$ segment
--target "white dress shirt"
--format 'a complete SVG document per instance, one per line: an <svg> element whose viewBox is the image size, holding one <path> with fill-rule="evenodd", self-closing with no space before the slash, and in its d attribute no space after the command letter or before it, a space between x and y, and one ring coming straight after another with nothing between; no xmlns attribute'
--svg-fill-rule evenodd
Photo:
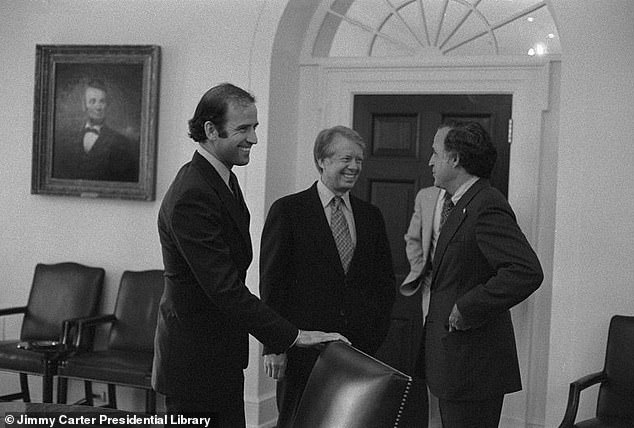
<svg viewBox="0 0 634 428"><path fill-rule="evenodd" d="M229 183L230 173L231 175L231 170L219 160L209 152L201 146L196 151L207 160L214 168L218 173L223 181L227 186L231 190Z"/></svg>

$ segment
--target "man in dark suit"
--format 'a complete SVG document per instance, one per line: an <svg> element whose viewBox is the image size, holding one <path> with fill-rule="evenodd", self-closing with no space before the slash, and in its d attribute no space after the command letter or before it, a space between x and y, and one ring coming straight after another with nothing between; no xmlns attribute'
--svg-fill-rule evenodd
<svg viewBox="0 0 634 428"><path fill-rule="evenodd" d="M365 145L358 133L346 127L338 126L322 131L315 141L314 156L321 178L307 190L281 198L272 205L263 229L260 264L260 289L263 300L290 321L302 328L341 332L359 349L373 356L386 336L395 289L392 261L383 218L378 208L349 194L358 179L362 164ZM312 368L318 355L315 350L294 348L282 354L270 347L264 347L265 371L277 381L277 398L279 411L278 428L291 427L294 414Z"/></svg>
<svg viewBox="0 0 634 428"><path fill-rule="evenodd" d="M438 397L443 428L491 428L498 427L504 395L521 389L520 373L510 309L525 299L539 287L544 277L538 258L518 226L514 213L502 194L490 185L488 180L496 158L496 152L488 134L477 122L440 127L434 139L432 156L429 163L433 170L434 184L445 190L440 216L440 231L433 256L429 312L425 325L425 374L430 390Z"/></svg>
<svg viewBox="0 0 634 428"><path fill-rule="evenodd" d="M106 87L101 80L91 80L84 89L83 107L86 117L84 123L67 126L57 126L53 151L52 178L129 182L137 182L139 171L139 142L128 138L111 128L105 122L107 114L108 102Z"/></svg>
<svg viewBox="0 0 634 428"><path fill-rule="evenodd" d="M152 385L156 391L165 394L166 410L172 414L204 414L214 418L211 426L237 428L245 426L243 395L243 373L248 361L248 332L277 352L284 352L294 346L308 346L331 340L346 340L341 335L299 330L264 304L248 290L244 283L247 269L253 257L249 229L249 214L235 176L231 170L232 166L248 164L251 147L256 144L257 110L252 95L231 84L222 84L211 89L203 96L189 125L191 138L200 144L192 160L181 168L167 192L160 208L158 224L165 269L165 288L160 304L156 334Z"/></svg>

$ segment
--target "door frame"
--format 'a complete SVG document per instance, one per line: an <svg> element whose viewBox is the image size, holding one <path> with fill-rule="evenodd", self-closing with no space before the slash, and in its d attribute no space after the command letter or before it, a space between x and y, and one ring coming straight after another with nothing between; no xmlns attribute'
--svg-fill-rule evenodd
<svg viewBox="0 0 634 428"><path fill-rule="evenodd" d="M315 136L323 128L339 124L352 126L354 95L363 94L511 94L513 98L512 108L513 122L512 136L513 140L509 163L509 201L518 217L518 221L530 242L535 245L537 237L537 224L540 156L541 152L542 114L548 110L550 62L546 61L507 64L495 60L493 64L473 65L469 62L455 61L453 65L431 63L415 66L402 66L375 64L371 60L364 63L342 59L325 59L300 66L297 163L297 172L314 170L313 159L305 154L311 153ZM305 188L313 182L314 176L298 173L296 179L296 188Z"/></svg>
<svg viewBox="0 0 634 428"><path fill-rule="evenodd" d="M546 266L552 251L553 241L543 239L544 231L540 227L550 227L544 220L540 225L540 212L555 208L539 205L548 203L548 198L540 202L540 186L556 191L556 183L540 183L544 168L556 168L556 160L542 159L542 147L545 130L544 115L549 109L551 70L551 59L541 58L456 58L435 60L417 59L387 59L313 58L300 64L295 189L307 188L316 179L314 164L311 155L314 138L321 129L339 124L352 126L354 94L512 94L512 145L509 162L509 184L508 199L516 214L520 226L540 258ZM509 408L509 426L520 426L542 418L546 386L541 375L535 373L547 369L543 337L549 335L551 284L544 283L541 288L548 291L541 295L535 294L512 310L524 390L505 399L505 408Z"/></svg>

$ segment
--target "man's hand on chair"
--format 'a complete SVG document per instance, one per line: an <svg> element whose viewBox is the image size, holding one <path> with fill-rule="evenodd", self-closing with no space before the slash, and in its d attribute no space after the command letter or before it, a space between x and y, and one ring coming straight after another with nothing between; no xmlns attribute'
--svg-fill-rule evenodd
<svg viewBox="0 0 634 428"><path fill-rule="evenodd" d="M300 330L298 338L295 345L299 347L310 347L324 343L328 342L337 341L342 341L350 345L350 341L345 337L338 333L328 333L320 331L310 331Z"/></svg>
<svg viewBox="0 0 634 428"><path fill-rule="evenodd" d="M270 354L264 355L264 360L263 362L266 374L275 380L279 380L283 378L285 373L287 362L287 356L285 352L281 354Z"/></svg>

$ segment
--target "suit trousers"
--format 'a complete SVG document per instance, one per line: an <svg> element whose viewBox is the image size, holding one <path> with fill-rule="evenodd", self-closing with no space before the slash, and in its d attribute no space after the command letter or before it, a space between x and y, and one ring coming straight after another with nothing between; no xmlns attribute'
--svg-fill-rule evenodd
<svg viewBox="0 0 634 428"><path fill-rule="evenodd" d="M168 422L165 426L183 427L188 426L199 427L205 424L185 423L178 419L180 414L185 418L210 418L209 428L242 428L246 427L244 405L244 377L243 372L239 371L234 380L217 386L222 390L223 399L221 401L216 398L206 396L202 397L191 395L184 396L176 395L165 395L166 412L168 416Z"/></svg>
<svg viewBox="0 0 634 428"><path fill-rule="evenodd" d="M413 388L417 388L417 393L412 395L421 399L416 403L410 400L406 403L403 416L405 420L413 420L415 424L416 428L427 428L429 421L429 402L430 400L425 379L425 346L424 327L423 332L418 353L414 362L414 370L413 374L414 380L414 384ZM418 411L412 410L412 406L418 406L421 408ZM414 411L416 415L412 418L410 414ZM417 418L422 418L423 420L418 421Z"/></svg>
<svg viewBox="0 0 634 428"><path fill-rule="evenodd" d="M499 424L504 396L504 394L490 399L475 401L456 401L439 399L439 405L443 428L497 428Z"/></svg>
<svg viewBox="0 0 634 428"><path fill-rule="evenodd" d="M295 414L299 406L302 395L310 376L310 372L299 372L291 374L287 373L282 380L278 381L276 391L277 405L279 414L276 428L292 428Z"/></svg>

